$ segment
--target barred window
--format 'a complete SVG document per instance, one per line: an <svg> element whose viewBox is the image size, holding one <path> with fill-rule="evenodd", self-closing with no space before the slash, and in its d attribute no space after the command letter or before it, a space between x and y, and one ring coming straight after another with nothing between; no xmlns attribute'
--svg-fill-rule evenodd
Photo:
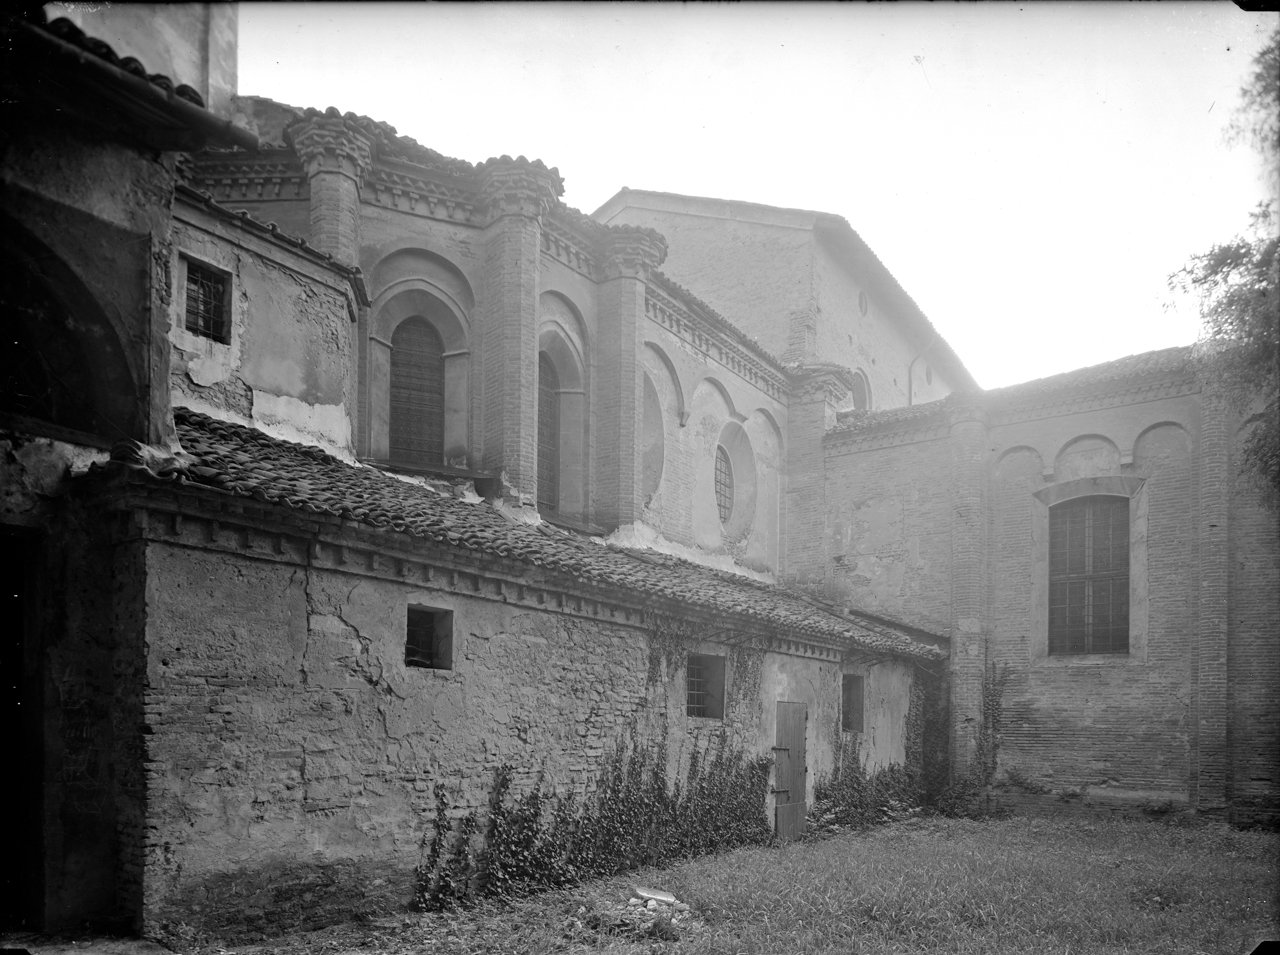
<svg viewBox="0 0 1280 955"><path fill-rule="evenodd" d="M688 716L721 719L724 715L725 657L692 653L687 656L686 669L686 712Z"/></svg>
<svg viewBox="0 0 1280 955"><path fill-rule="evenodd" d="M441 464L443 459L444 387L444 348L440 335L427 320L415 316L400 323L393 332L391 342L389 397L390 404L389 441L390 463L395 466L419 469Z"/></svg>
<svg viewBox="0 0 1280 955"><path fill-rule="evenodd" d="M185 306L185 327L188 332L225 344L230 342L230 332L228 282L226 274L186 259Z"/></svg>
<svg viewBox="0 0 1280 955"><path fill-rule="evenodd" d="M1129 649L1129 498L1105 495L1077 498L1051 506L1049 533L1049 654L1127 653Z"/></svg>
<svg viewBox="0 0 1280 955"><path fill-rule="evenodd" d="M722 445L717 445L715 462L714 485L716 500L721 524L728 524L733 514L734 498L734 479L731 461L728 453Z"/></svg>

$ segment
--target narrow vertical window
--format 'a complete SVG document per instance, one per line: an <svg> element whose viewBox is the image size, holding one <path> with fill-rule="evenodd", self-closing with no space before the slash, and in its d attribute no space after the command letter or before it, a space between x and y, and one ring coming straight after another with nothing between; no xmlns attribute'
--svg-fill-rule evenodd
<svg viewBox="0 0 1280 955"><path fill-rule="evenodd" d="M186 267L185 292L185 327L188 332L225 344L230 342L230 324L228 312L227 275L189 260L184 260Z"/></svg>
<svg viewBox="0 0 1280 955"><path fill-rule="evenodd" d="M870 411L869 387L865 376L859 371L854 374L853 378L852 401L853 409L857 411Z"/></svg>
<svg viewBox="0 0 1280 955"><path fill-rule="evenodd" d="M845 732L860 733L864 731L864 676L852 674L843 674L842 681L841 717L842 728Z"/></svg>
<svg viewBox="0 0 1280 955"><path fill-rule="evenodd" d="M560 392L559 377L552 361L544 352L539 355L538 378L538 483L537 496L539 508L551 511L557 510L559 500L560 452Z"/></svg>
<svg viewBox="0 0 1280 955"><path fill-rule="evenodd" d="M734 480L732 464L728 453L722 445L717 445L715 461L714 484L715 495L721 524L728 524L733 515L734 497Z"/></svg>
<svg viewBox="0 0 1280 955"><path fill-rule="evenodd" d="M1113 496L1091 496L1066 501L1051 507L1049 533L1049 654L1127 653L1129 648L1129 498Z"/></svg>
<svg viewBox="0 0 1280 955"><path fill-rule="evenodd" d="M390 369L390 417L389 428L390 462L394 467L425 468L443 463L444 387L444 361L442 340L433 326L423 318L415 317L402 322L393 332Z"/></svg>

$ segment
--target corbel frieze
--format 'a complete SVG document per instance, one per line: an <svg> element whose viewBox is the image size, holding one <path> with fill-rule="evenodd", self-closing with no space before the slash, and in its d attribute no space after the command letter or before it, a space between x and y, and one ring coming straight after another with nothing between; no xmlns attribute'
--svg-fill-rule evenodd
<svg viewBox="0 0 1280 955"><path fill-rule="evenodd" d="M541 236L542 252L593 281L600 281L601 272L595 256L582 241L549 217L544 217Z"/></svg>
<svg viewBox="0 0 1280 955"><path fill-rule="evenodd" d="M667 244L665 238L658 232L649 228L632 226L608 227L601 241L601 258L605 280L625 277L629 278L644 279L651 269L655 269L664 262L667 254Z"/></svg>
<svg viewBox="0 0 1280 955"><path fill-rule="evenodd" d="M373 162L373 144L367 133L340 116L316 116L301 120L289 127L286 134L294 150L310 177L325 171L340 172L361 182L371 169Z"/></svg>
<svg viewBox="0 0 1280 955"><path fill-rule="evenodd" d="M401 548L383 531L325 515L300 515L300 522L278 519L278 508L242 498L211 499L204 491L172 486L141 491L116 502L116 541L140 540L377 579L643 630L655 612L712 626L726 622L723 614L647 594L608 593L609 585L586 588L569 579L531 580L529 564L416 538ZM796 632L783 633L744 620L734 625L734 639L722 643L837 663L849 649L830 637L809 639Z"/></svg>
<svg viewBox="0 0 1280 955"><path fill-rule="evenodd" d="M217 202L246 201L305 200L309 198L309 183L304 169L300 166L291 150L279 149L259 155L211 160L203 157L194 163L190 178L192 185L211 194Z"/></svg>
<svg viewBox="0 0 1280 955"><path fill-rule="evenodd" d="M381 162L376 162L365 180L365 189L361 199L372 204L422 217L456 223L475 224L478 217L474 187L469 184L462 186L426 175L420 175L418 170L407 168L395 168Z"/></svg>
<svg viewBox="0 0 1280 955"><path fill-rule="evenodd" d="M563 182L556 169L549 169L540 161L531 161L522 156L515 159L504 156L487 160L478 166L476 171L479 188L479 206L484 212L483 218L486 223L510 215L539 219L544 215L563 191Z"/></svg>
<svg viewBox="0 0 1280 955"><path fill-rule="evenodd" d="M646 289L645 308L646 316L656 324L665 329L710 359L723 366L754 387L778 401L785 401L789 392L789 386L781 375L773 372L743 349L737 347L728 338L699 320L691 313L649 285Z"/></svg>

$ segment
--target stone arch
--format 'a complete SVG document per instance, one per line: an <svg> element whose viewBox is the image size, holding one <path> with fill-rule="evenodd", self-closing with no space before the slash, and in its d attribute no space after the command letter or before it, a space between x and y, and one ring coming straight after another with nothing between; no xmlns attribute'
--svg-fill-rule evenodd
<svg viewBox="0 0 1280 955"><path fill-rule="evenodd" d="M589 433L587 338L581 312L566 298L557 292L544 292L539 298L538 344L538 443L539 507L552 514L577 519L586 518Z"/></svg>
<svg viewBox="0 0 1280 955"><path fill-rule="evenodd" d="M651 360L644 363L651 369L651 374L657 374L658 367L664 370L674 397L673 407L669 409L681 426L687 421L688 411L680 378L674 363L663 348L653 342L646 341L644 347L644 356ZM655 385L659 383L655 379Z"/></svg>
<svg viewBox="0 0 1280 955"><path fill-rule="evenodd" d="M873 409L873 403L870 383L867 375L859 368L852 373L852 386L850 394L850 406L852 410L861 411L869 411Z"/></svg>
<svg viewBox="0 0 1280 955"><path fill-rule="evenodd" d="M1119 473L1121 465L1121 455L1115 443L1104 435L1096 434L1085 434L1074 437L1064 444L1055 457L1054 464L1054 481L1067 481L1079 478Z"/></svg>
<svg viewBox="0 0 1280 955"><path fill-rule="evenodd" d="M401 285L408 284L423 287L448 304L457 314L470 315L474 309L474 296L470 284L461 270L446 258L419 247L409 246L388 253L373 268L369 285L370 293L375 299L393 294Z"/></svg>
<svg viewBox="0 0 1280 955"><path fill-rule="evenodd" d="M769 409L760 407L753 410L747 417L743 425L750 443L755 467L755 494L754 513L745 548L739 557L742 562L756 568L773 569L777 567L780 543L782 475L785 471L783 430Z"/></svg>
<svg viewBox="0 0 1280 955"><path fill-rule="evenodd" d="M109 313L70 266L21 227L0 216L0 299L5 331L2 361L5 380L0 397L0 412L20 417L24 429L53 432L64 428L76 433L69 438L105 446L125 438L148 441L149 410L138 392L139 371L123 343L130 338L119 318Z"/></svg>
<svg viewBox="0 0 1280 955"><path fill-rule="evenodd" d="M1044 469L1043 458L1038 449L1028 445L1016 445L1003 450L997 458L993 466L993 474L998 481L1005 481L1034 478L1040 476Z"/></svg>
<svg viewBox="0 0 1280 955"><path fill-rule="evenodd" d="M739 422L745 420L744 416L736 409L735 404L728 388L717 378L711 375L703 375L698 380L694 389L695 398L700 393L705 393L709 390L715 393L722 400L727 416Z"/></svg>

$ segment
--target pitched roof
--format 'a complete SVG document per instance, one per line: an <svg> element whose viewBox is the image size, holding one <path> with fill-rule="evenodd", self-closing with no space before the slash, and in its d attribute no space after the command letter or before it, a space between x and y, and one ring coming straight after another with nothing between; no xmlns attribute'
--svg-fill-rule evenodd
<svg viewBox="0 0 1280 955"><path fill-rule="evenodd" d="M873 291L878 291L914 331L924 339L926 351L935 356L930 360L938 367L944 369L954 378L958 389L967 390L976 388L977 384L958 356L887 267L844 217L818 211L774 206L742 200L729 200L623 187L592 214L606 221L628 204L643 205L645 198L657 201L660 205L646 207L660 210L679 211L673 204L696 214L734 217L742 220L809 230L837 246L847 266L857 265L867 278Z"/></svg>
<svg viewBox="0 0 1280 955"><path fill-rule="evenodd" d="M374 528L524 562L572 579L644 597L657 597L751 622L801 637L807 635L830 644L926 659L940 659L946 652L885 625L870 626L838 615L781 588L656 552L625 549L548 525L516 524L487 502L468 502L391 476L373 467L347 464L317 448L279 440L256 430L181 408L174 410L181 445L196 460L179 471L182 480L304 512L332 515Z"/></svg>
<svg viewBox="0 0 1280 955"><path fill-rule="evenodd" d="M250 149L257 148L257 137L206 110L201 94L187 84L177 84L165 74L150 73L136 57L121 57L109 43L87 34L69 19L59 18L47 23L44 11L38 7L21 14L0 16L0 38L12 63L5 80L4 97L33 104L47 102L112 135L135 139L160 151L189 150L216 143Z"/></svg>
<svg viewBox="0 0 1280 955"><path fill-rule="evenodd" d="M1194 375L1193 346L1178 346L1137 354L1059 374L982 392L952 395L932 402L871 412L847 411L838 413L836 425L827 433L853 433L878 431L909 430L944 418L948 408L963 404L972 405L991 411L1049 402L1065 401L1084 393L1099 395L1132 387L1145 380Z"/></svg>

